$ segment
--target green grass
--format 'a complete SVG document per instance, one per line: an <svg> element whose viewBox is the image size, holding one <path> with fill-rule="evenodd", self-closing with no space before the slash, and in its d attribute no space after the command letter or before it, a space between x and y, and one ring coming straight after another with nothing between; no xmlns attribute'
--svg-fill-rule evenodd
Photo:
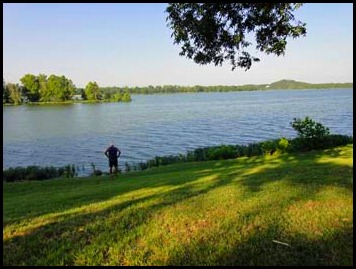
<svg viewBox="0 0 356 269"><path fill-rule="evenodd" d="M47 181L3 183L3 265L353 265L353 161L352 156L353 144L333 149L297 154L284 154L260 157L240 158L233 160L186 163L154 168L141 172L132 172L113 177L108 176L73 179L56 179Z"/></svg>

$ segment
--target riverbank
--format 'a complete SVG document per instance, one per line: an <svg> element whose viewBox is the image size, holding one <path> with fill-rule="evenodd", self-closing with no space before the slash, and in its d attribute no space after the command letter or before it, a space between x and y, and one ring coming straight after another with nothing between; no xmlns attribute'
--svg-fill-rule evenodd
<svg viewBox="0 0 356 269"><path fill-rule="evenodd" d="M121 101L103 100L94 100L96 101L90 100L68 100L70 101L56 102L25 102L21 104L11 104L7 103L2 105L5 106L10 106L27 105L31 106L42 105L68 105L80 103L85 104L105 103L115 103L126 102L130 102L133 100L127 101Z"/></svg>
<svg viewBox="0 0 356 269"><path fill-rule="evenodd" d="M353 144L332 149L295 154L280 154L229 160L177 164L152 168L142 172L132 172L113 177L107 176L43 181L3 183L3 265L10 265L263 265L353 265L353 161L352 156Z"/></svg>

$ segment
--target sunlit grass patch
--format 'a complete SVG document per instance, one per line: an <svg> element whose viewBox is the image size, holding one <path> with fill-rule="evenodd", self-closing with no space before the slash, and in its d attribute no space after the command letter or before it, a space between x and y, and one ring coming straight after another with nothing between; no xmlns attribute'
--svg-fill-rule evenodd
<svg viewBox="0 0 356 269"><path fill-rule="evenodd" d="M298 203L290 207L288 213L290 217L290 227L289 231L293 233L300 233L312 238L317 238L321 236L326 233L332 232L333 229L342 227L347 222L352 223L352 218L350 218L350 214L353 214L350 211L350 204L352 204L352 201L347 202L341 201L327 201L329 202L321 201L307 201L302 203Z"/></svg>
<svg viewBox="0 0 356 269"><path fill-rule="evenodd" d="M96 177L81 179L61 179L42 182L20 182L4 184L3 241L3 265L231 265L353 265L353 204L353 187L349 180L352 176L352 145L331 150L310 152L303 154L282 154L222 161L213 161L198 163L185 163L153 168L146 171L122 174L116 177Z"/></svg>

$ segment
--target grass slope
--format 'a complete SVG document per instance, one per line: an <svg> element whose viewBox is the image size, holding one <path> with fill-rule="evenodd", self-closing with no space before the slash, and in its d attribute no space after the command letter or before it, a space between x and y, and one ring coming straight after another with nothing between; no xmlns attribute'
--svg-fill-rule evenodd
<svg viewBox="0 0 356 269"><path fill-rule="evenodd" d="M51 180L40 182L25 182L3 183L3 265L353 265L353 184L352 180L353 166L352 156L353 144L344 147L301 154L286 154L197 163L187 163L155 168L147 171L123 174L117 177L105 177Z"/></svg>

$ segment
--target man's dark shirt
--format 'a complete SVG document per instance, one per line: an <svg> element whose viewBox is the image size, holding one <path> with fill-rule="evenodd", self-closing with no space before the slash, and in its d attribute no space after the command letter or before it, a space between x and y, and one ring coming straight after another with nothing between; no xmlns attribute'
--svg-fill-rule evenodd
<svg viewBox="0 0 356 269"><path fill-rule="evenodd" d="M105 153L108 157L110 160L114 160L118 158L117 152L118 154L119 150L119 149L114 146L112 146L108 148Z"/></svg>

